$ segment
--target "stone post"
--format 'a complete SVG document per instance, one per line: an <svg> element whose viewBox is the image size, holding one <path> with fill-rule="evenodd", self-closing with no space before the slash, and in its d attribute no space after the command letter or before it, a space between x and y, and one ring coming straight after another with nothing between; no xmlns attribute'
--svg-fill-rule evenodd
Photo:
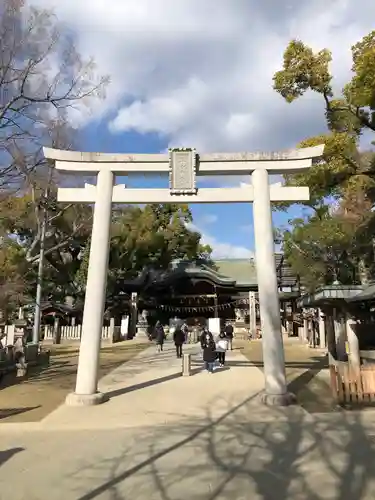
<svg viewBox="0 0 375 500"><path fill-rule="evenodd" d="M127 338L129 338L129 321L130 319L128 315L126 315L121 318L121 325L120 329L121 337L122 339Z"/></svg>
<svg viewBox="0 0 375 500"><path fill-rule="evenodd" d="M284 351L281 330L281 323L274 249L274 240L268 171L263 169L255 169L252 174L252 181L254 193L253 211L255 240L256 262L262 332L262 337L265 383L265 391L261 399L265 404L280 405L288 405L294 401L293 395L287 392Z"/></svg>
<svg viewBox="0 0 375 500"><path fill-rule="evenodd" d="M185 353L183 354L182 367L182 375L185 376L190 376L191 374L191 354L189 353Z"/></svg>
<svg viewBox="0 0 375 500"><path fill-rule="evenodd" d="M75 392L67 396L66 403L70 405L92 405L99 404L105 400L105 396L97 391L99 357L104 308L106 295L106 285L108 265L110 229L111 224L112 196L114 176L110 170L102 170L98 173L96 189L96 199L93 218L93 223L84 309L81 340Z"/></svg>
<svg viewBox="0 0 375 500"><path fill-rule="evenodd" d="M290 321L288 320L286 320L286 326L285 330L286 337L290 337L291 336L292 326Z"/></svg>
<svg viewBox="0 0 375 500"><path fill-rule="evenodd" d="M303 332L302 339L303 343L308 344L309 340L309 320L305 318L303 320Z"/></svg>
<svg viewBox="0 0 375 500"><path fill-rule="evenodd" d="M358 338L355 329L356 322L354 318L353 319L348 313L346 316L346 331L349 350L349 361L351 366L355 371L359 371L361 362L360 361L360 352Z"/></svg>
<svg viewBox="0 0 375 500"><path fill-rule="evenodd" d="M336 349L337 359L340 361L347 361L346 344L347 336L346 327L345 322L346 324L346 318L344 319L341 314L339 314L338 310L334 307L333 312L334 336L336 345Z"/></svg>
<svg viewBox="0 0 375 500"><path fill-rule="evenodd" d="M136 292L131 293L130 311L130 315L128 327L128 338L134 338L136 334L137 330L138 312L138 297Z"/></svg>
<svg viewBox="0 0 375 500"><path fill-rule="evenodd" d="M110 330L109 339L112 343L116 341L115 336L115 318L111 317L110 320Z"/></svg>
<svg viewBox="0 0 375 500"><path fill-rule="evenodd" d="M54 320L53 331L53 343L56 344L60 344L61 342L61 337L60 320L59 316L55 316Z"/></svg>
<svg viewBox="0 0 375 500"><path fill-rule="evenodd" d="M8 346L12 345L13 347L15 340L15 326L13 323L12 325L8 325L5 327L6 335L6 343L5 347Z"/></svg>
<svg viewBox="0 0 375 500"><path fill-rule="evenodd" d="M249 327L251 336L254 340L256 337L256 305L255 292L249 292Z"/></svg>
<svg viewBox="0 0 375 500"><path fill-rule="evenodd" d="M321 309L320 308L318 313L319 315L319 343L320 343L319 347L323 349L327 348L326 347L326 334L325 319L325 315Z"/></svg>

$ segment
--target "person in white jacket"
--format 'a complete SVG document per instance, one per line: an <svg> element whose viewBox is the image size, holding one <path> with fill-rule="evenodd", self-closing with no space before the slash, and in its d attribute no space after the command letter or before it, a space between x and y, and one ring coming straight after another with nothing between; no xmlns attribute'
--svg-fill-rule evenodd
<svg viewBox="0 0 375 500"><path fill-rule="evenodd" d="M218 355L218 358L219 364L222 368L225 364L226 351L228 350L228 348L229 342L224 332L220 333L216 341L216 351Z"/></svg>

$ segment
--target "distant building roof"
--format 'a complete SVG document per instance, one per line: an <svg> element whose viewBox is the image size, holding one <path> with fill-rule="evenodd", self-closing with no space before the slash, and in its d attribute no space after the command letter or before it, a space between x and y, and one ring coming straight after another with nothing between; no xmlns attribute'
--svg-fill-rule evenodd
<svg viewBox="0 0 375 500"><path fill-rule="evenodd" d="M156 271L150 271L149 276L149 285L159 287L168 286L180 279L187 278L207 280L224 287L232 287L236 286L236 279L232 276L221 272L215 262L213 266L204 261L182 261L172 263L171 269Z"/></svg>
<svg viewBox="0 0 375 500"><path fill-rule="evenodd" d="M217 267L220 274L231 278L236 281L237 285L241 286L257 286L256 261L255 259L224 259L220 260L215 260L214 263ZM295 287L298 281L298 277L293 272L289 265L285 262L284 255L280 253L275 253L275 262L279 287Z"/></svg>
<svg viewBox="0 0 375 500"><path fill-rule="evenodd" d="M221 259L212 261L212 264L202 260L192 261L177 260L172 263L169 269L163 270L158 270L150 268L144 270L137 278L123 282L123 287L130 289L158 288L168 286L178 280L185 278L189 278L207 280L219 286L240 288L245 289L257 289L257 282L256 263L254 259ZM294 287L298 284L298 279L284 260L283 254L275 254L275 261L279 288Z"/></svg>
<svg viewBox="0 0 375 500"><path fill-rule="evenodd" d="M235 281L237 285L243 286L250 285L257 286L257 280L255 262L251 259L225 259L221 260L215 260L213 264L217 267L219 275L225 276Z"/></svg>
<svg viewBox="0 0 375 500"><path fill-rule="evenodd" d="M301 307L312 307L332 304L338 301L343 301L350 302L357 299L358 295L361 295L361 285L351 285L331 284L318 289L312 293L307 293L301 296L297 304Z"/></svg>
<svg viewBox="0 0 375 500"><path fill-rule="evenodd" d="M375 300L375 284L373 283L363 288L360 292L353 296L347 299L348 302L364 302L371 301Z"/></svg>

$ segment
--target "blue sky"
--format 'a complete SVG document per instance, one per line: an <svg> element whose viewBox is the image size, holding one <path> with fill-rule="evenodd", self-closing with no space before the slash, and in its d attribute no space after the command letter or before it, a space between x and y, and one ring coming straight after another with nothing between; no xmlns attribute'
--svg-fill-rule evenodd
<svg viewBox="0 0 375 500"><path fill-rule="evenodd" d="M236 204L192 204L190 207L193 214L194 224L202 234L204 240L214 247L215 256L219 258L233 257L246 258L254 251L254 239L252 205ZM81 130L79 142L84 150L91 151L127 153L158 153L168 147L168 139L162 139L156 134L140 134L135 132L121 133L111 133L105 121L94 124L90 124ZM168 186L168 176L144 176L140 175L117 179L117 183L124 183L131 187L148 188L152 187L159 188ZM295 206L286 212L274 212L274 225L278 227L287 225L289 219L301 213L301 207ZM220 185L229 185L235 179L209 178L205 177L204 181L198 177L198 187L203 181L206 188Z"/></svg>
<svg viewBox="0 0 375 500"><path fill-rule="evenodd" d="M284 50L291 39L301 39L315 51L329 48L332 52L331 72L334 76L333 85L336 96L350 79L352 62L351 47L374 28L375 0L330 0L291 0L284 2L277 0L153 0L27 0L28 4L54 10L63 33L73 34L77 49L84 59L94 58L97 67L89 72L92 82L101 75L109 75L111 84L106 88L106 99L87 101L88 108L77 104L78 109L69 109L69 119L78 131L80 150L116 152L153 153L162 151L171 146L195 147L199 153L245 151L272 151L294 148L302 139L325 132L324 106L320 96L309 93L292 104L288 104L272 89L274 73L281 69ZM253 248L252 209L243 205L193 206L194 221L208 243L212 244L216 256L238 257L249 256ZM288 214L275 214L275 225L280 226L301 212L294 207ZM51 60L48 75L59 68L60 60ZM153 181L140 179L137 185L142 186ZM153 185L164 182L156 178Z"/></svg>

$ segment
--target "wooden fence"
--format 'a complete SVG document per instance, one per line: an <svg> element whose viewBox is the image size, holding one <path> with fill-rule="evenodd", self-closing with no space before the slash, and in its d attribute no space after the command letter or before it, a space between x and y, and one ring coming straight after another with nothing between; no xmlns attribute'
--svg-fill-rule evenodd
<svg viewBox="0 0 375 500"><path fill-rule="evenodd" d="M348 363L342 362L338 362L335 364L330 366L331 388L332 387L333 396L339 404L358 403L362 404L371 403L375 403L375 365L362 365L359 371L353 370Z"/></svg>

